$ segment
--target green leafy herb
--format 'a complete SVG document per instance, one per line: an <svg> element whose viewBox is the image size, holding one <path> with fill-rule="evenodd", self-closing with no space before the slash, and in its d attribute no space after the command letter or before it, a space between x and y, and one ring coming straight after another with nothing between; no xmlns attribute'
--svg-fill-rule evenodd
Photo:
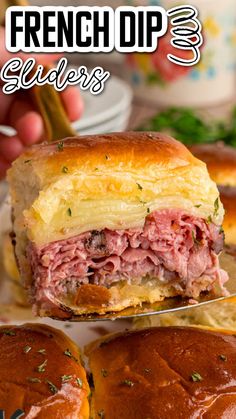
<svg viewBox="0 0 236 419"><path fill-rule="evenodd" d="M137 185L139 190L143 190L143 188L137 181L136 183Z"/></svg>
<svg viewBox="0 0 236 419"><path fill-rule="evenodd" d="M174 136L178 140L182 141L186 145L210 143L213 143L220 140L225 142L225 143L234 147L236 146L236 107L234 107L230 119L225 121L217 121L209 122L198 112L190 108L184 108L170 107L170 108L156 115L143 126L139 128L139 130L150 131L157 131L166 132Z"/></svg>
<svg viewBox="0 0 236 419"><path fill-rule="evenodd" d="M108 371L105 369L101 369L101 373L103 377L107 377L108 375Z"/></svg>
<svg viewBox="0 0 236 419"><path fill-rule="evenodd" d="M67 211L68 216L72 217L70 216L72 216L72 212L71 208L68 208Z"/></svg>
<svg viewBox="0 0 236 419"><path fill-rule="evenodd" d="M47 364L47 358L44 362L37 367L37 371L41 373L41 372L45 372L45 368Z"/></svg>
<svg viewBox="0 0 236 419"><path fill-rule="evenodd" d="M193 372L191 375L191 380L194 382L199 382L203 380L202 376L197 372Z"/></svg>
<svg viewBox="0 0 236 419"><path fill-rule="evenodd" d="M217 216L218 215L219 207L219 198L216 198L215 202L214 203L214 216Z"/></svg>
<svg viewBox="0 0 236 419"><path fill-rule="evenodd" d="M29 159L27 160L25 160L24 163L26 164L31 162L33 160Z"/></svg>
<svg viewBox="0 0 236 419"><path fill-rule="evenodd" d="M62 171L64 173L68 173L69 169L67 168L69 167L63 166Z"/></svg>
<svg viewBox="0 0 236 419"><path fill-rule="evenodd" d="M52 394L56 394L58 391L57 387L50 381L46 380L46 384L47 383Z"/></svg>
<svg viewBox="0 0 236 419"><path fill-rule="evenodd" d="M227 361L227 357L225 355L221 354L219 355L219 359L225 362Z"/></svg>
<svg viewBox="0 0 236 419"><path fill-rule="evenodd" d="M46 349L39 349L37 352L44 355L45 353L46 355Z"/></svg>
<svg viewBox="0 0 236 419"><path fill-rule="evenodd" d="M41 383L41 380L39 378L33 377L28 377L27 380L32 383Z"/></svg>
<svg viewBox="0 0 236 419"><path fill-rule="evenodd" d="M211 215L209 215L206 221L208 225L209 224L212 223L212 219Z"/></svg>
<svg viewBox="0 0 236 419"><path fill-rule="evenodd" d="M66 382L71 380L72 379L72 375L65 375L61 376L61 378L62 382Z"/></svg>
<svg viewBox="0 0 236 419"><path fill-rule="evenodd" d="M121 384L124 385L128 386L129 387L133 387L134 386L134 382L130 381L132 380L126 379L122 381Z"/></svg>
<svg viewBox="0 0 236 419"><path fill-rule="evenodd" d="M194 205L194 207L199 208L201 207L201 204L197 204L199 205Z"/></svg>
<svg viewBox="0 0 236 419"><path fill-rule="evenodd" d="M16 334L13 330L9 329L3 329L5 330L1 330L1 333L8 336L15 336Z"/></svg>
<svg viewBox="0 0 236 419"><path fill-rule="evenodd" d="M78 378L76 378L76 382L79 387L82 388L83 384L83 383L82 379Z"/></svg>
<svg viewBox="0 0 236 419"><path fill-rule="evenodd" d="M57 144L57 147L58 151L63 151L64 147L64 143L65 142L61 141Z"/></svg>
<svg viewBox="0 0 236 419"><path fill-rule="evenodd" d="M74 354L73 356L69 349L67 349L64 351L64 355L68 356L69 358L74 359L77 363L78 361L74 356Z"/></svg>
<svg viewBox="0 0 236 419"><path fill-rule="evenodd" d="M104 419L105 417L105 413L103 409L99 411L98 410L98 414L99 418Z"/></svg>
<svg viewBox="0 0 236 419"><path fill-rule="evenodd" d="M98 171L99 170L97 166L94 170L94 171Z"/></svg>
<svg viewBox="0 0 236 419"><path fill-rule="evenodd" d="M23 350L24 354L25 353L31 352L30 351L32 348L28 345L26 345Z"/></svg>
<svg viewBox="0 0 236 419"><path fill-rule="evenodd" d="M147 211L147 213L150 214L150 208L148 206Z"/></svg>

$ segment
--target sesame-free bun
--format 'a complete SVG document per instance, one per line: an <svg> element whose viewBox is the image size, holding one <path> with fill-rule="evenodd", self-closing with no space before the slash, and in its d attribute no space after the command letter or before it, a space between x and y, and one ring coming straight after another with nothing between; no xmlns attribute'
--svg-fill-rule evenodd
<svg viewBox="0 0 236 419"><path fill-rule="evenodd" d="M92 395L92 418L133 419L171 419L190 419L195 418L214 419L219 418L230 419L236 416L236 338L235 334L193 328L175 327L161 327L129 332L109 337L91 345L87 350L89 357L91 370L93 375L94 389Z"/></svg>
<svg viewBox="0 0 236 419"><path fill-rule="evenodd" d="M163 134L155 133L127 132L129 133L114 133L105 135L83 136L51 144L37 145L28 150L17 159L8 173L8 177L15 220L14 227L15 233L40 245L46 244L52 241L68 238L90 230L100 230L106 227L112 230L143 226L147 212L164 208L180 208L205 219L211 214L216 224L222 224L223 210L221 204L216 218L214 214L214 203L218 196L216 185L211 181L204 163L194 157L183 144Z"/></svg>
<svg viewBox="0 0 236 419"><path fill-rule="evenodd" d="M61 240L71 239L85 232L108 230L143 229L147 215L159 210L182 210L187 214L207 220L211 219L217 225L221 225L224 213L216 185L210 178L205 164L194 157L184 145L170 137L159 133L137 132L124 132L104 135L84 136L54 143L37 145L29 149L14 162L8 173L13 212L13 229L16 236L16 244L15 251L23 282L33 297L34 310L37 304L34 285L40 282L39 278L32 278L35 270L30 263L34 258L27 255L27 250L31 244L39 250L46 246ZM47 289L46 282L41 288L44 302L37 305L35 312L41 316L70 318L74 315L94 313L104 314L109 311L119 311L127 307L140 305L144 302L153 303L179 294L179 290L157 278L144 279L139 285L125 281L121 280L109 287L91 283L82 284L75 295L74 290L55 295ZM56 256L49 257L46 253L43 263L50 264ZM203 278L200 282L204 291L208 286L208 281ZM68 283L72 278L68 274Z"/></svg>
<svg viewBox="0 0 236 419"><path fill-rule="evenodd" d="M6 418L10 418L18 408L25 412L24 419L30 419L34 418L41 419L63 419L68 418L89 419L89 408L88 401L89 389L85 371L81 364L79 351L75 344L62 332L49 326L37 324L26 324L22 326L0 326L0 408L5 411Z"/></svg>
<svg viewBox="0 0 236 419"><path fill-rule="evenodd" d="M209 173L213 181L219 185L232 186L236 186L236 149L233 147L225 145L222 143L218 143L214 144L208 144L194 145L190 147L190 151L199 159L206 163Z"/></svg>

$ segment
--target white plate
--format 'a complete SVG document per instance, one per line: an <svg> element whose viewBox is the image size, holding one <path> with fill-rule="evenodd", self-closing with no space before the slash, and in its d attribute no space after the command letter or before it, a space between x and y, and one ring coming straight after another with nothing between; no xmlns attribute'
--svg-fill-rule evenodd
<svg viewBox="0 0 236 419"><path fill-rule="evenodd" d="M81 119L73 123L73 126L76 131L81 131L87 128L93 127L105 121L108 121L126 111L126 109L130 107L132 100L132 91L129 85L123 81L116 77L112 76L108 80L105 85L105 89L101 94L97 95L93 95L88 91L80 91L84 101L84 113Z"/></svg>
<svg viewBox="0 0 236 419"><path fill-rule="evenodd" d="M106 121L94 126L87 127L81 130L79 130L79 134L82 135L103 134L103 133L118 132L124 131L127 127L131 112L131 107L125 110L125 111L111 120Z"/></svg>

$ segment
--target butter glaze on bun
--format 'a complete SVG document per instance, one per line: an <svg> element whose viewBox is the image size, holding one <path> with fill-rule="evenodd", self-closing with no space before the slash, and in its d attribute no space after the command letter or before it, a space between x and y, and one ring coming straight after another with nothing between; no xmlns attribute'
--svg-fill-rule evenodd
<svg viewBox="0 0 236 419"><path fill-rule="evenodd" d="M89 419L89 406L88 401L89 389L85 371L80 362L80 353L75 344L64 334L60 331L45 325L35 324L26 324L22 326L5 325L0 327L0 406L5 412L6 418L10 418L18 408L25 412L24 419L30 419L34 418L41 419L63 419L68 418Z"/></svg>
<svg viewBox="0 0 236 419"><path fill-rule="evenodd" d="M234 334L193 328L171 327L161 327L129 332L109 337L91 345L87 350L93 376L94 388L92 396L92 417L97 419L100 417L116 419L171 419L190 419L194 418L211 419L221 418L230 419L236 416L236 338Z"/></svg>
<svg viewBox="0 0 236 419"><path fill-rule="evenodd" d="M37 145L28 150L15 161L8 174L12 201L16 242L16 255L24 283L29 292L36 313L43 316L67 317L94 312L103 314L109 311L117 311L146 302L155 302L171 296L181 295L195 298L203 291L212 289L213 283L219 282L221 290L227 278L219 269L217 262L218 255L223 245L223 237L220 230L224 212L215 183L210 179L205 164L193 156L184 145L165 135L158 133L134 133L130 132L93 136L82 136L51 144Z"/></svg>

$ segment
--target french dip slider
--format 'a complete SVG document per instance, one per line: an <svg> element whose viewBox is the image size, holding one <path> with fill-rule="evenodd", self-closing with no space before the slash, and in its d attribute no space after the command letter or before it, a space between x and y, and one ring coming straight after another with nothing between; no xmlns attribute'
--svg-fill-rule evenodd
<svg viewBox="0 0 236 419"><path fill-rule="evenodd" d="M63 419L68 418L89 419L89 405L88 401L89 389L85 371L80 362L80 354L78 348L65 334L58 330L45 325L35 324L28 324L21 326L0 326L0 407L5 413L5 417L10 419L17 410L23 411L25 419L35 418L40 419Z"/></svg>
<svg viewBox="0 0 236 419"><path fill-rule="evenodd" d="M116 419L171 419L191 419L195 418L210 419L231 419L236 417L236 334L194 328L172 327L161 327L129 332L109 337L91 345L87 351L93 376L94 388L92 392L91 417L95 419L103 418Z"/></svg>
<svg viewBox="0 0 236 419"><path fill-rule="evenodd" d="M117 311L146 302L152 303L178 294L184 297L197 298L202 291L210 291L216 286L224 294L224 284L227 280L227 275L219 266L218 256L223 246L223 235L221 227L224 212L215 183L210 179L205 164L196 158L180 143L168 136L157 133L134 133L130 132L95 136L82 136L51 144L37 145L28 150L15 161L8 174L13 211L16 256L24 284L28 291L36 313L41 316L53 316L64 318L76 315Z"/></svg>

